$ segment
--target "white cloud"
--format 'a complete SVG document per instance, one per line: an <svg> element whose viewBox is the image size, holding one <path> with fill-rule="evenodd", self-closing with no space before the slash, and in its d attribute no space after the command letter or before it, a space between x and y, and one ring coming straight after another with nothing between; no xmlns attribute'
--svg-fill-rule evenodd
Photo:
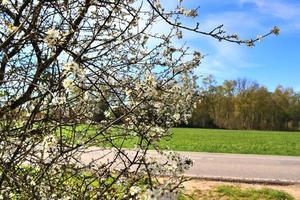
<svg viewBox="0 0 300 200"><path fill-rule="evenodd" d="M240 68L261 67L261 65L253 62L249 56L249 48L233 43L223 42L219 42L213 38L206 36L199 36L199 34L185 32L185 38L190 46L194 49L201 48L202 54L208 54L208 56L204 58L203 62L197 70L196 69L197 74L202 74L206 75L211 74L220 79L229 79L239 77ZM224 24L224 29L230 34L236 32L244 39L251 37L254 38L258 35L268 32L271 27L265 27L256 16L251 15L251 13L234 11L228 11L220 13L211 14L202 19L201 27L206 31L210 30L221 24Z"/></svg>
<svg viewBox="0 0 300 200"><path fill-rule="evenodd" d="M209 43L211 47L212 52L207 55L203 60L202 64L200 66L196 71L199 74L209 75L210 74L214 75L216 78L224 80L225 79L232 79L236 78L240 76L240 69L245 68L262 67L262 65L257 63L250 62L249 53L250 49L246 47L242 47L236 44L234 44L223 42L210 41Z"/></svg>
<svg viewBox="0 0 300 200"><path fill-rule="evenodd" d="M228 11L221 13L208 15L204 20L202 24L203 27L207 27L210 29L217 26L221 24L224 24L224 29L230 33L234 32L238 32L244 35L249 36L250 29L252 34L259 31L265 30L265 28L260 22L259 18L249 13L244 12L232 11Z"/></svg>
<svg viewBox="0 0 300 200"><path fill-rule="evenodd" d="M240 1L242 4L247 3L251 3L255 5L261 13L262 13L275 16L276 17L284 19L292 19L299 18L300 14L299 9L300 11L300 4L293 3L288 3L287 1L269 0L240 0Z"/></svg>

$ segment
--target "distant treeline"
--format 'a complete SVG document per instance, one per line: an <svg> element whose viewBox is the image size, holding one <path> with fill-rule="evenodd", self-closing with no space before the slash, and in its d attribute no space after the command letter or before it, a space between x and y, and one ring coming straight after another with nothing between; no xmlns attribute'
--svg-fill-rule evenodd
<svg viewBox="0 0 300 200"><path fill-rule="evenodd" d="M204 79L198 95L200 100L196 104L191 119L188 125L190 127L217 128L234 129L276 130L299 130L300 114L300 94L295 92L292 88L283 88L282 86L278 86L272 93L266 87L262 86L255 82L243 79L224 81L223 85L217 85L215 81L210 77Z"/></svg>

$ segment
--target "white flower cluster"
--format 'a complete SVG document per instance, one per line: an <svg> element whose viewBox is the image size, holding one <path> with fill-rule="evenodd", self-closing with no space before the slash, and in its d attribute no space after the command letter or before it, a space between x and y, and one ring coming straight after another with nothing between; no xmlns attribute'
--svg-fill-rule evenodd
<svg viewBox="0 0 300 200"><path fill-rule="evenodd" d="M190 10L186 10L182 7L181 7L179 8L178 9L179 13L189 17L197 17L198 15L197 11L194 9Z"/></svg>
<svg viewBox="0 0 300 200"><path fill-rule="evenodd" d="M40 149L43 154L48 154L46 153L54 152L57 146L57 139L55 135L49 135L45 136L43 141L42 142L40 146L41 149Z"/></svg>
<svg viewBox="0 0 300 200"><path fill-rule="evenodd" d="M201 58L201 53L197 51L195 51L193 55L193 61L198 64L199 64L200 61L202 57Z"/></svg>
<svg viewBox="0 0 300 200"><path fill-rule="evenodd" d="M193 161L189 158L185 156L183 156L178 153L171 151L163 152L165 151L159 151L161 152L157 152L161 155L159 156L166 159L157 159L157 157L147 157L147 167L150 172L154 174L159 174L165 176L171 176L178 177L182 175L185 171L190 169L193 165ZM168 183L169 186L172 183Z"/></svg>
<svg viewBox="0 0 300 200"><path fill-rule="evenodd" d="M83 69L80 65L75 62L68 62L63 65L63 74L67 76L68 77L64 79L62 83L65 89L70 90L74 89L74 86L77 84L83 83L85 77L85 73Z"/></svg>
<svg viewBox="0 0 300 200"><path fill-rule="evenodd" d="M68 89L73 87L74 85L74 81L69 79L65 79L64 81L63 79L63 84L64 88Z"/></svg>
<svg viewBox="0 0 300 200"><path fill-rule="evenodd" d="M176 193L161 189L149 189L141 195L140 199L143 200L174 200L178 198L178 194Z"/></svg>
<svg viewBox="0 0 300 200"><path fill-rule="evenodd" d="M270 31L277 36L280 34L280 30L278 26L274 26L272 30Z"/></svg>
<svg viewBox="0 0 300 200"><path fill-rule="evenodd" d="M154 96L157 95L157 91L156 86L157 88L157 84L155 76L151 73L147 73L146 72L144 81L142 87L142 88L145 93L146 94L150 96ZM138 84L137 87L139 87Z"/></svg>
<svg viewBox="0 0 300 200"><path fill-rule="evenodd" d="M177 38L178 39L182 39L183 38L183 34L181 30L177 29L175 34Z"/></svg>
<svg viewBox="0 0 300 200"><path fill-rule="evenodd" d="M157 142L162 138L169 135L168 129L178 123L187 122L191 115L191 108L193 104L193 84L188 76L184 75L180 76L181 80L180 84L175 83L165 85L159 81L153 73L148 72L138 81L126 89L124 93L128 99L128 106L131 108L135 108L133 113L125 118L124 124L131 136L140 136L145 137L152 142ZM197 53L196 57L200 57ZM140 126L136 126L137 123Z"/></svg>
<svg viewBox="0 0 300 200"><path fill-rule="evenodd" d="M134 186L130 187L129 192L129 194L125 194L124 198L128 198L130 196L135 198L133 199L144 200L174 200L178 198L178 190L173 190L175 191L170 192L170 189L168 187L169 185L167 184L165 185L159 185L154 188L150 189L146 189L142 187L138 186Z"/></svg>
<svg viewBox="0 0 300 200"><path fill-rule="evenodd" d="M157 9L161 9L162 7L160 0L154 0L154 5L156 8Z"/></svg>
<svg viewBox="0 0 300 200"><path fill-rule="evenodd" d="M52 105L62 105L66 103L67 101L66 97L64 96L55 96L52 100Z"/></svg>
<svg viewBox="0 0 300 200"><path fill-rule="evenodd" d="M152 139L152 140L156 140L160 139L160 138L168 133L167 130L163 129L162 127L156 126L155 127L151 127L149 131L148 132L148 137Z"/></svg>
<svg viewBox="0 0 300 200"><path fill-rule="evenodd" d="M171 161L171 163L167 165L170 172L175 173L182 173L187 170L193 165L193 161L189 158L185 156L183 156L176 152L170 151L169 152L163 153L167 158L167 159Z"/></svg>
<svg viewBox="0 0 300 200"><path fill-rule="evenodd" d="M139 194L140 194L141 190L142 191L140 187L136 186L132 186L132 188L131 186L129 191L132 196Z"/></svg>
<svg viewBox="0 0 300 200"><path fill-rule="evenodd" d="M110 119L114 117L112 110L106 110L104 113L104 115L106 119Z"/></svg>
<svg viewBox="0 0 300 200"><path fill-rule="evenodd" d="M83 80L85 76L85 72L84 70L78 63L74 62L68 62L63 65L63 70L64 74L68 75L72 75L79 79L81 81Z"/></svg>
<svg viewBox="0 0 300 200"><path fill-rule="evenodd" d="M25 181L26 187L20 189L25 190L34 188L39 199L78 199L77 195L83 193L77 181L64 176L78 177L86 189L86 194L93 194L96 199L116 199L117 195L114 189L120 187L128 198L138 199L175 199L176 195L170 188L157 183L150 184L147 179L142 184L134 182L146 176L152 176L154 181L156 175L167 174L176 177L191 166L191 161L187 158L180 157L174 153L160 154L164 159L163 164L158 160L147 160L146 152L151 147L159 150L159 141L163 138L167 138L172 134L168 129L178 123L187 122L190 115L195 86L191 78L193 69L201 62L201 54L197 52L193 53L186 47L179 47L172 42L172 38L183 39L183 31L178 27L173 27L170 33L155 33L151 24L159 20L158 13L144 6L138 11L135 0L125 0L120 4L115 4L114 0L105 2L91 1L86 6L80 1L62 1L52 5L35 0L29 4L30 8L37 9L36 2L48 12L37 14L38 21L45 18L50 20L43 21L33 30L46 30L36 37L40 49L42 62L52 55L54 60L46 68L32 95L43 103L41 110L36 102L33 109L28 110L26 120L33 120L31 125L41 132L38 140L32 139L30 130L28 134L30 138L29 147L38 143L37 150L28 149L29 155L34 155L34 159L27 161L44 171L45 165L53 161L39 178L33 177ZM123 155L122 145L127 143L127 138L134 138L139 155L135 156L136 160L124 159L127 174L119 174L118 169L111 169L118 164L110 160L111 164L107 165L94 160L87 164L67 151L74 148L77 152L77 145L82 145L86 149L94 145L101 145L115 149L117 155ZM39 59L27 37L21 37L26 45L26 52L24 63L29 62L25 67L32 66ZM165 12L160 0L150 0L155 8L170 20L178 14L177 10ZM87 167L93 170L87 171L93 180L97 180L97 188L89 187L86 180L81 180L85 174ZM197 17L197 10L186 10L182 8L180 12L184 15L190 17ZM136 174L132 177L130 167L140 165ZM36 116L30 111L37 109L36 115L42 120L28 119ZM16 31L17 27L10 25L7 31L12 32ZM7 192L3 198L13 197L14 193ZM30 21L24 19L24 27L31 26ZM40 99L39 94L47 94L46 100ZM25 119L20 125L21 120L17 119L18 125L25 126ZM35 69L28 69L27 74L35 73ZM59 49L64 43L64 50L60 53ZM149 174L144 163L149 164ZM13 10L19 10L19 2ZM79 199L91 199L81 195ZM114 179L111 186L106 183ZM76 55L81 55L80 59L75 59ZM23 27L18 34L22 36ZM74 164L75 160L83 165ZM62 130L59 136L56 130ZM39 138L48 133L48 137ZM116 180L120 177L124 182ZM30 13L25 8L24 13ZM27 79L21 76L19 80ZM50 135L49 130L55 132ZM22 146L21 150L28 150ZM97 189L100 193L95 195ZM27 17L22 15L22 20Z"/></svg>
<svg viewBox="0 0 300 200"><path fill-rule="evenodd" d="M7 5L8 1L9 0L2 0L1 3L3 5Z"/></svg>
<svg viewBox="0 0 300 200"><path fill-rule="evenodd" d="M68 62L63 65L63 69L65 73L72 72L79 72L81 71L79 65L75 62Z"/></svg>
<svg viewBox="0 0 300 200"><path fill-rule="evenodd" d="M56 29L53 28L49 29L46 33L46 37L44 39L45 43L47 43L50 47L55 46L60 44L64 41L64 37L65 35L60 31Z"/></svg>

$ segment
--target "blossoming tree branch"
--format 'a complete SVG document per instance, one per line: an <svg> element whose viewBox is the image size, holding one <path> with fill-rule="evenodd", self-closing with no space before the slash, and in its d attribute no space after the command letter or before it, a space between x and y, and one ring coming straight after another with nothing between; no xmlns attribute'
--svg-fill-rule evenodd
<svg viewBox="0 0 300 200"><path fill-rule="evenodd" d="M191 109L195 101L196 77L192 71L201 63L202 55L198 52L191 52L187 46L178 47L173 43L174 39L184 39L183 31L188 31L221 41L253 46L254 43L271 34L279 35L279 30L276 26L268 33L253 39L240 39L237 34L227 34L221 25L205 33L197 23L193 28L180 23L182 18L197 18L197 9L188 10L184 8L182 0L178 1L177 7L170 11L158 0L0 0L0 143L0 197L7 199L149 199L159 197L174 199L184 179L181 174L193 163L187 158L183 158L173 152L160 151L159 140L170 136L168 129L179 123L186 122L191 114ZM111 151L113 159L107 160L102 159L86 162L81 159L84 152L94 146L99 146ZM156 150L164 159L163 163L146 155L150 148ZM128 156L124 150L129 140L135 142L134 155ZM160 22L170 29L163 33L154 27ZM168 180L161 182L158 175L168 175Z"/></svg>

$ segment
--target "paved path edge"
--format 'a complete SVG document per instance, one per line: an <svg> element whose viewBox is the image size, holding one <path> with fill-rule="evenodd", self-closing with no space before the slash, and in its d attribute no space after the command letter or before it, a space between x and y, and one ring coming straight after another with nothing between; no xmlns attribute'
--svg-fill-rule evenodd
<svg viewBox="0 0 300 200"><path fill-rule="evenodd" d="M298 181L285 180L269 179L254 179L246 178L232 177L228 177L210 176L199 176L187 175L183 175L184 177L198 180L212 181L223 182L243 183L255 184L274 185L281 185L285 186L290 185L295 185L300 184L300 182Z"/></svg>

